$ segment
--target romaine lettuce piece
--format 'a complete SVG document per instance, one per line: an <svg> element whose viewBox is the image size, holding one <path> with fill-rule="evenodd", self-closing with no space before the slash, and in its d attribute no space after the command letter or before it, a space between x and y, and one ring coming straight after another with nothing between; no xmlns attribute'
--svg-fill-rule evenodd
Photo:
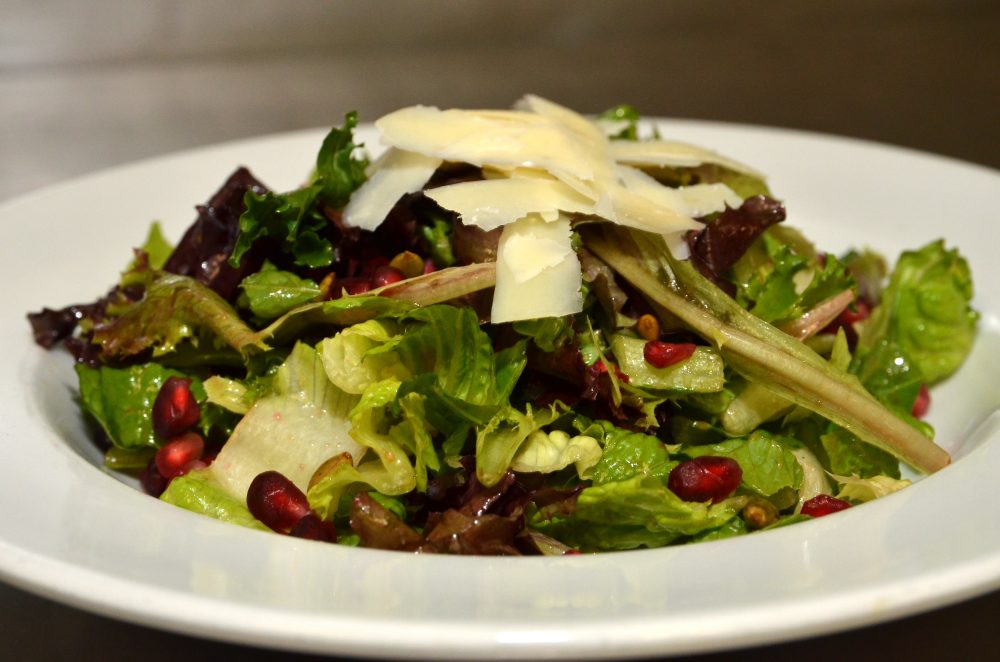
<svg viewBox="0 0 1000 662"><path fill-rule="evenodd" d="M94 368L81 364L74 366L78 377L81 403L84 408L99 424L113 445L126 449L146 447L156 448L167 440L159 439L153 434L152 413L153 404L164 382L171 376L192 378L191 390L199 404L203 405L207 398L203 386L198 379L155 363L150 363L120 368L105 366Z"/></svg>
<svg viewBox="0 0 1000 662"><path fill-rule="evenodd" d="M746 503L746 497L732 497L714 505L683 501L669 490L658 478L651 476L636 476L626 480L606 483L584 489L577 499L575 509L570 517L547 520L539 514L529 522L531 527L570 545L586 550L605 550L663 546L686 536L692 536L721 527L735 517Z"/></svg>
<svg viewBox="0 0 1000 662"><path fill-rule="evenodd" d="M683 452L692 457L708 455L729 457L737 461L743 471L742 482L743 486L765 497L771 497L786 489L798 490L802 483L802 469L793 452L793 448L799 445L794 442L784 441L779 437L759 429L746 438L728 440L720 443L706 446L684 447Z"/></svg>
<svg viewBox="0 0 1000 662"><path fill-rule="evenodd" d="M400 384L400 397L412 392L425 396L424 405L429 425L448 436L454 430L471 425L484 425L505 405L526 363L525 340L495 354L491 339L480 329L477 316L472 309L441 305L416 309L404 318L405 332L394 348L401 362L414 376Z"/></svg>
<svg viewBox="0 0 1000 662"><path fill-rule="evenodd" d="M594 438L583 435L572 436L558 429L548 432L536 430L525 440L512 460L510 467L514 472L527 472L552 473L563 469L574 464L578 475L582 479L588 478L591 469L602 457L602 448Z"/></svg>
<svg viewBox="0 0 1000 662"><path fill-rule="evenodd" d="M661 440L654 436L619 428L607 421L588 421L582 417L577 417L574 421L574 427L584 435L596 438L603 448L602 456L590 475L595 485L624 480L629 478L651 476L658 478L665 484L670 472L679 462L671 458L669 450Z"/></svg>
<svg viewBox="0 0 1000 662"><path fill-rule="evenodd" d="M193 471L173 479L159 498L164 501L199 514L206 515L222 521L228 522L249 528L270 531L270 529L251 514L244 499L237 498L220 487L208 469Z"/></svg>
<svg viewBox="0 0 1000 662"><path fill-rule="evenodd" d="M319 343L317 349L322 359L326 374L333 383L346 392L361 395L371 384L389 379L399 382L412 376L411 372L404 366L394 348L401 338L400 325L391 319L373 319L354 325Z"/></svg>
<svg viewBox="0 0 1000 662"><path fill-rule="evenodd" d="M903 252L896 264L889 284L882 294L882 302L873 312L860 334L853 371L878 394L893 390L901 379L912 383L918 379L930 384L945 378L957 369L971 350L975 336L979 315L970 305L973 289L968 263L954 250L946 249L942 240L937 240L916 251ZM905 362L908 370L917 374L900 374L899 361ZM890 397L890 401L895 404L904 398Z"/></svg>
<svg viewBox="0 0 1000 662"><path fill-rule="evenodd" d="M832 424L827 431L819 437L822 447L826 455L829 469L832 473L847 475L857 475L865 478L880 475L884 475L899 479L900 473L898 460L890 454L870 444L865 443L846 429Z"/></svg>
<svg viewBox="0 0 1000 662"><path fill-rule="evenodd" d="M385 495L396 496L412 491L418 484L418 475L408 455L415 454L423 467L433 464L426 453L428 436L422 420L413 419L414 410L412 400L409 407L403 407L404 419L403 424L396 424L389 407L397 400L399 382L388 379L369 385L350 415L350 435L360 447L372 451L371 456L356 464L349 461L340 461L317 477L306 493L310 504L321 518L331 519L338 510L343 494L353 484L366 485ZM407 434L414 436L409 442L403 438ZM407 429L398 429L398 425L405 425Z"/></svg>
<svg viewBox="0 0 1000 662"><path fill-rule="evenodd" d="M530 435L555 421L563 412L564 408L557 403L549 407L534 411L529 404L523 413L511 407L506 407L490 420L488 424L478 430L476 441L476 472L478 480L485 486L492 486L497 484L508 470L516 455Z"/></svg>
<svg viewBox="0 0 1000 662"><path fill-rule="evenodd" d="M684 361L662 368L656 368L645 360L643 352L646 340L621 334L613 334L610 345L620 370L629 377L629 384L640 388L669 391L708 393L721 391L725 386L724 363L718 352L711 347L698 347L693 355Z"/></svg>
<svg viewBox="0 0 1000 662"><path fill-rule="evenodd" d="M272 393L256 401L236 427L234 432L207 471L220 488L235 498L245 499L248 487L256 476L267 470L278 471L303 491L307 489L310 478L322 462L345 451L356 461L361 459L363 448L347 433L350 427L349 414L359 397L345 393L328 380L321 361L314 349L299 343L276 373Z"/></svg>
<svg viewBox="0 0 1000 662"><path fill-rule="evenodd" d="M911 485L911 481L892 478L888 476L880 475L869 478L860 478L856 476L843 476L835 474L831 476L841 485L837 498L861 502L865 502L879 498L900 490Z"/></svg>

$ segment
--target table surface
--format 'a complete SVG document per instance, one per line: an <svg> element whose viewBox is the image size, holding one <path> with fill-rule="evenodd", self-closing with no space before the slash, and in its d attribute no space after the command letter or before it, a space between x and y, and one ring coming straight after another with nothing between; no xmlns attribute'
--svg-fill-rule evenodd
<svg viewBox="0 0 1000 662"><path fill-rule="evenodd" d="M514 2L507 14L467 8L449 13L443 24L464 22L466 42L443 38L454 33L434 24L446 4L436 1L420 16L401 2L388 2L412 29L390 26L363 57L351 51L351 24L370 36L380 21L354 7L333 23L304 2L289 3L300 15L282 18L286 34L299 34L299 47L246 54L235 36L215 50L199 47L183 11L196 12L194 3L150 2L160 13L144 28L140 20L111 32L93 28L112 15L109 1L94 3L87 33L76 10L54 18L24 2L0 10L0 147L0 200L95 169L198 145L271 132L336 123L346 110L357 108L365 120L409 103L501 107L529 90L590 112L627 100L648 114L787 126L891 142L1000 168L1000 84L995 73L1000 62L1000 2L937 3L909 0L878 4L851 0L825 10L793 2L773 2L767 11L715 2L641 3L590 5ZM246 660L288 659L289 655L171 634L86 613L0 584L0 631L10 659L216 659L229 653ZM1000 591L928 613L840 634L696 659L866 659L883 651L913 659L991 659L1000 643L994 616L1000 612ZM239 28L260 31L258 23L273 19L261 3L250 3ZM316 46L323 25L344 41L339 49ZM161 37L152 53L143 44L143 28ZM423 47L413 32L443 43L438 49ZM162 43L195 43L182 53L165 50ZM60 44L39 55L38 44Z"/></svg>

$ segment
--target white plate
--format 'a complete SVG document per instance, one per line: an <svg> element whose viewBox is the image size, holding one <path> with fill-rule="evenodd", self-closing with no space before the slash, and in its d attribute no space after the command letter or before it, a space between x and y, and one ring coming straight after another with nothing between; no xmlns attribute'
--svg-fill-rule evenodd
<svg viewBox="0 0 1000 662"><path fill-rule="evenodd" d="M160 219L175 240L194 217L193 204L206 200L237 164L245 164L274 188L293 188L310 169L322 132L304 132L217 146L114 169L22 197L0 207L6 249L0 271L7 320L0 337L9 369L0 374L0 449L0 575L11 583L76 606L157 627L244 643L339 654L438 658L615 657L714 650L823 633L896 617L980 594L1000 585L1000 392L994 372L1000 356L996 206L1000 174L986 169L887 146L779 130L671 120L661 127L664 135L712 147L770 173L773 189L786 199L791 220L825 247L839 251L851 244L870 245L891 254L944 235L970 258L978 287L976 304L983 312L982 333L972 358L958 376L936 391L931 417L941 443L956 455L956 464L898 494L827 518L767 533L689 547L563 558L454 558L344 548L251 531L200 517L144 496L105 473L85 433L72 398L75 381L65 354L43 352L32 344L24 312L96 298L115 278L153 219Z"/></svg>

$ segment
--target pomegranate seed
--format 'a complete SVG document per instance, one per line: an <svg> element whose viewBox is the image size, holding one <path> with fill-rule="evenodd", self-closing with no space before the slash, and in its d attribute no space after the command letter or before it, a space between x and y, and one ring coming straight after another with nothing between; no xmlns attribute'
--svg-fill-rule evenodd
<svg viewBox="0 0 1000 662"><path fill-rule="evenodd" d="M361 277L354 277L350 278L343 278L337 288L346 291L348 295L352 295L361 294L372 289L372 284L369 279Z"/></svg>
<svg viewBox="0 0 1000 662"><path fill-rule="evenodd" d="M390 261L386 256L378 255L367 260L362 266L361 271L361 275L369 278L380 268L389 264Z"/></svg>
<svg viewBox="0 0 1000 662"><path fill-rule="evenodd" d="M870 305L863 299L858 298L853 303L853 311L850 306L842 311L837 320L843 325L851 324L866 319L870 316Z"/></svg>
<svg viewBox="0 0 1000 662"><path fill-rule="evenodd" d="M437 271L437 268L432 259L428 258L424 260L423 274L428 274Z"/></svg>
<svg viewBox="0 0 1000 662"><path fill-rule="evenodd" d="M142 473L140 477L140 485L147 494L158 498L165 490L169 482L159 471L156 466L155 459L151 459L146 468Z"/></svg>
<svg viewBox="0 0 1000 662"><path fill-rule="evenodd" d="M371 278L372 287L376 288L399 282L405 279L405 275L399 269L386 265L380 267L375 270Z"/></svg>
<svg viewBox="0 0 1000 662"><path fill-rule="evenodd" d="M854 323L870 318L871 306L866 300L858 298L854 301L852 305L842 311L831 323L821 330L821 333L835 333L840 329L844 329L849 343L852 347L856 344L857 334L854 328Z"/></svg>
<svg viewBox="0 0 1000 662"><path fill-rule="evenodd" d="M204 441L200 435L194 432L189 432L172 439L158 450L154 458L157 469L161 475L168 479L182 475L192 468L192 464L200 459L204 449Z"/></svg>
<svg viewBox="0 0 1000 662"><path fill-rule="evenodd" d="M742 470L739 464L731 458L716 456L702 456L681 463L670 472L668 479L668 488L683 500L702 502L710 500L714 503L718 503L733 493L740 484L742 477Z"/></svg>
<svg viewBox="0 0 1000 662"><path fill-rule="evenodd" d="M925 385L921 384L919 391L911 411L912 416L919 419L924 417L929 409L931 400L929 391Z"/></svg>
<svg viewBox="0 0 1000 662"><path fill-rule="evenodd" d="M696 345L692 343L671 343L655 340L651 340L644 345L643 354L645 361L656 368L664 368L676 364L689 358L696 351Z"/></svg>
<svg viewBox="0 0 1000 662"><path fill-rule="evenodd" d="M303 518L311 513L306 496L289 480L277 471L266 471L255 477L248 489L247 504L250 511L256 518L275 531L287 532Z"/></svg>
<svg viewBox="0 0 1000 662"><path fill-rule="evenodd" d="M200 418L200 408L190 388L191 378L169 377L162 385L153 404L152 415L153 432L162 439L169 439L188 431L196 425Z"/></svg>
<svg viewBox="0 0 1000 662"><path fill-rule="evenodd" d="M851 504L845 501L826 494L820 494L804 502L801 509L801 514L813 517L820 517L849 508Z"/></svg>
<svg viewBox="0 0 1000 662"><path fill-rule="evenodd" d="M311 512L299 520L289 531L289 535L300 538L325 542L336 542L336 533L332 523L322 520L315 514Z"/></svg>

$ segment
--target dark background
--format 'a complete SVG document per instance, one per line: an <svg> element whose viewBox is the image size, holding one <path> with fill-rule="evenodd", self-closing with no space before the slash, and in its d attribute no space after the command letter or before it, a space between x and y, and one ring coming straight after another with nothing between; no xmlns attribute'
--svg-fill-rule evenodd
<svg viewBox="0 0 1000 662"><path fill-rule="evenodd" d="M0 199L107 166L203 144L297 128L338 124L345 112L356 108L365 122L400 106L416 103L465 107L504 107L531 91L587 113L628 101L645 114L791 127L894 143L1000 168L1000 2L907 0L731 2L551 1L462 2L386 0L370 3L156 0L138 3L7 0L0 9ZM252 661L293 657L173 635L97 617L0 585L0 657L12 659L215 660L227 654ZM1000 643L994 616L1000 612L1000 592L897 622L807 641L714 656L708 659L837 660L892 656L913 659L992 659Z"/></svg>

